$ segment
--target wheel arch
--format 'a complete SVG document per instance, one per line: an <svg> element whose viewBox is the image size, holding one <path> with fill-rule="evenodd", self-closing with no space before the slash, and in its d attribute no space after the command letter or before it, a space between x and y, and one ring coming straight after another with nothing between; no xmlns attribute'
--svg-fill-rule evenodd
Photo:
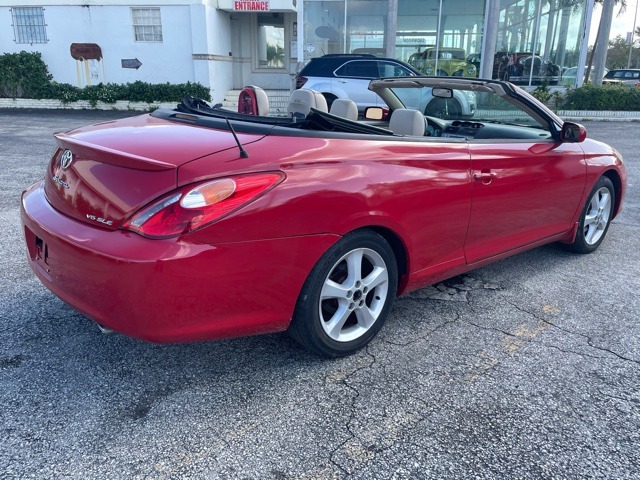
<svg viewBox="0 0 640 480"><path fill-rule="evenodd" d="M613 219L616 217L620 209L622 198L622 180L619 175L615 170L610 169L604 172L602 176L609 178L613 184L615 191L615 199Z"/></svg>
<svg viewBox="0 0 640 480"><path fill-rule="evenodd" d="M378 225L370 225L368 226L361 227L356 230L369 230L378 234L384 238L390 246L394 254L398 270L399 279L398 284L398 294L405 288L405 281L409 268L408 250L402 238L394 231L390 228Z"/></svg>

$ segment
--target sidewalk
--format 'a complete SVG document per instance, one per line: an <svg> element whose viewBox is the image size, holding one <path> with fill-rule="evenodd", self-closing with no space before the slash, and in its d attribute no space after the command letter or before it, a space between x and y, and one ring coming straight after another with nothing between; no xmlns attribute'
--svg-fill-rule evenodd
<svg viewBox="0 0 640 480"><path fill-rule="evenodd" d="M59 100L49 99L36 100L32 99L20 99L0 98L0 109L61 109L86 110L148 111L163 108L173 109L178 102L158 102L154 103L119 101L112 103L97 102L97 106L91 106L90 101L81 101L65 103ZM559 110L554 112L563 119L579 122L584 121L618 121L623 122L640 121L640 111L601 111L579 110ZM287 111L288 92L281 90L268 91L267 91L270 101L270 115L277 115ZM224 100L223 106L231 110L237 110L237 98L236 91L230 91Z"/></svg>

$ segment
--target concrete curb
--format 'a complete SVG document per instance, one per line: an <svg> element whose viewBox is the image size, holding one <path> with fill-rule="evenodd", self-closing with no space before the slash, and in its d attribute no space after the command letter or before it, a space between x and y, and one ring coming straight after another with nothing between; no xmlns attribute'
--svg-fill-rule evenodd
<svg viewBox="0 0 640 480"><path fill-rule="evenodd" d="M129 111L148 111L160 108L175 108L178 102L151 102L153 103L123 101L119 100L113 103L107 103L99 101L93 107L90 102L85 100L66 103L56 99L22 99L0 98L0 109L56 109L79 110L106 110Z"/></svg>
<svg viewBox="0 0 640 480"><path fill-rule="evenodd" d="M148 111L163 108L173 109L178 102L140 102L118 101L111 103L99 102L93 107L89 101L64 102L53 99L20 99L0 98L0 109L60 109L83 110L106 110L129 111ZM640 121L640 111L602 111L580 110L560 110L555 113L565 120L578 121ZM277 110L274 105L271 115Z"/></svg>

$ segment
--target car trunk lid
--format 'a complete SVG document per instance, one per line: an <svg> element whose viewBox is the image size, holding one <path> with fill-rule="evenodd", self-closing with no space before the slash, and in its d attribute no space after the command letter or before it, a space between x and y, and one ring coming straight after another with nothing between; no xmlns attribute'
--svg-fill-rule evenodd
<svg viewBox="0 0 640 480"><path fill-rule="evenodd" d="M225 150L239 148L232 135L228 132L172 122L145 115L138 117L99 124L55 135L58 147L49 164L45 181L45 190L48 201L56 210L77 220L114 231L133 213L146 204L177 187L177 172L179 167L193 160ZM256 139L242 134L239 140L251 141Z"/></svg>

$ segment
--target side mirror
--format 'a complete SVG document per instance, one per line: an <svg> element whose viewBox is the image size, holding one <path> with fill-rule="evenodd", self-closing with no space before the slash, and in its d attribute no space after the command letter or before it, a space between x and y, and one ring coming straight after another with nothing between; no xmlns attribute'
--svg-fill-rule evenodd
<svg viewBox="0 0 640 480"><path fill-rule="evenodd" d="M389 110L385 108L381 107L366 107L364 113L364 118L368 120L386 120L389 114Z"/></svg>
<svg viewBox="0 0 640 480"><path fill-rule="evenodd" d="M568 122L564 122L560 135L560 139L565 142L578 143L582 142L586 139L587 135L586 128L582 125L576 123Z"/></svg>

